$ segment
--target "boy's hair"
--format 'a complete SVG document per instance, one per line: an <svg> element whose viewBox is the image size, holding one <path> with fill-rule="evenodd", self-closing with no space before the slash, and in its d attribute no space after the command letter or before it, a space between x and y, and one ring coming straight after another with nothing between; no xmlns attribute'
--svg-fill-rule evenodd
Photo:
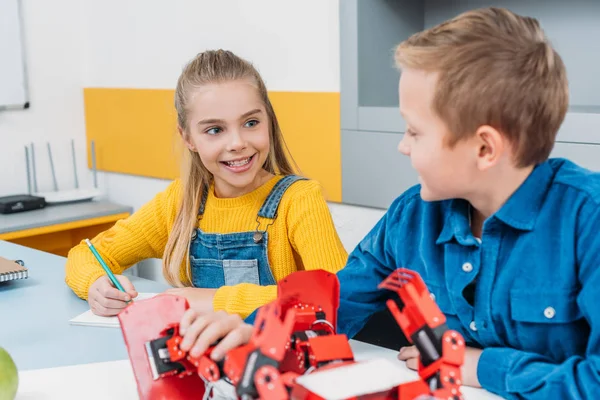
<svg viewBox="0 0 600 400"><path fill-rule="evenodd" d="M451 133L448 143L451 147L462 139L470 137L481 125L490 125L504 134L511 143L515 154L515 163L518 168L544 162L551 153L556 136L568 109L569 97L568 81L564 64L557 52L553 49L536 19L518 15L506 9L496 8L484 8L465 12L448 21L424 31L413 35L397 47L395 56L397 67L419 69L438 73L438 80L432 106L433 111L446 123Z"/></svg>
<svg viewBox="0 0 600 400"><path fill-rule="evenodd" d="M175 93L175 105L178 125L185 136L190 134L188 115L189 111L188 103L193 92L204 85L239 80L249 80L256 88L266 110L269 122L270 149L263 168L273 174L289 175L295 172L288 158L288 152L273 108L268 96L266 87L259 73L252 64L229 51L221 50L209 50L199 54L185 66L178 80ZM172 286L183 286L184 279L191 283L191 275L188 256L190 239L197 222L197 216L203 191L208 190L213 178L200 159L198 153L185 148L181 180L183 185L183 197L165 248L163 259L163 275ZM181 268L184 262L186 267L183 274Z"/></svg>

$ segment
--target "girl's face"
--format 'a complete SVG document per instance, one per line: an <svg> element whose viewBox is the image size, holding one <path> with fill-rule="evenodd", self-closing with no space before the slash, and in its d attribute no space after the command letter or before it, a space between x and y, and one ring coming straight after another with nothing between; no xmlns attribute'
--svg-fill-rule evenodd
<svg viewBox="0 0 600 400"><path fill-rule="evenodd" d="M205 85L193 92L188 104L188 134L180 131L190 149L198 153L203 164L214 177L215 193L216 197L237 197L253 191L272 176L262 168L270 151L269 119L256 87L249 80L238 80L228 82Z"/></svg>

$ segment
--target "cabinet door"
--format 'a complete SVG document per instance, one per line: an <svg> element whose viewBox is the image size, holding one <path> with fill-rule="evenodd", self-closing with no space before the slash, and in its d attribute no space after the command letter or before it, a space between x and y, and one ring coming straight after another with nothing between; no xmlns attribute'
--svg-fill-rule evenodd
<svg viewBox="0 0 600 400"><path fill-rule="evenodd" d="M560 157L568 159L578 164L583 167L591 170L600 172L600 145L573 143L568 143L560 142L555 144L555 146L551 154L551 157Z"/></svg>
<svg viewBox="0 0 600 400"><path fill-rule="evenodd" d="M387 208L393 200L410 187L418 183L418 177L416 172L412 167L409 158L398 152L397 147L404 134L395 133L343 130L342 153L342 198L344 203L381 208Z"/></svg>

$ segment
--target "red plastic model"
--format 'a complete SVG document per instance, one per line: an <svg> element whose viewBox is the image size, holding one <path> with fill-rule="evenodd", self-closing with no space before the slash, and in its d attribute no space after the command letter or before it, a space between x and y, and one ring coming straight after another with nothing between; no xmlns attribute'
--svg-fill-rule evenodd
<svg viewBox="0 0 600 400"><path fill-rule="evenodd" d="M182 338L178 331L179 322L188 305L185 299L171 295L161 295L131 304L118 315L136 380L141 400L202 398L207 383L225 379L235 387L237 396L242 399L309 400L323 399L297 382L298 377L356 365L351 347L345 335L336 333L336 319L339 302L339 282L335 275L322 270L296 272L278 283L278 298L260 309L257 315L251 340L247 344L229 351L222 362L214 362L210 357L213 346L199 357L193 357L179 349ZM418 274L405 269L399 269L391 274L379 287L397 292L396 300L389 300L387 304L406 336L420 350L419 375L421 380L401 384L395 389L352 398L412 400L424 395L442 399L461 400L460 388L461 380L460 368L463 361L465 344L462 337L456 332L447 329L444 316L436 305Z"/></svg>
<svg viewBox="0 0 600 400"><path fill-rule="evenodd" d="M448 329L445 316L440 310L420 276L416 272L406 269L398 269L378 286L398 293L398 298L388 300L387 305L408 340L416 346L420 354L418 368L420 380L400 385L398 395L399 399L414 399L422 395L428 395L441 399L457 400L461 398L460 387L462 383L461 367L463 363L465 347L464 339L458 332Z"/></svg>

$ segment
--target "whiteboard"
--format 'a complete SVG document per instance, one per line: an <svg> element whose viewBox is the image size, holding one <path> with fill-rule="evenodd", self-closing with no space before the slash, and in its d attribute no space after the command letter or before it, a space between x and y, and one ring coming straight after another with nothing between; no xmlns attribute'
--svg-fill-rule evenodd
<svg viewBox="0 0 600 400"><path fill-rule="evenodd" d="M29 103L25 63L21 6L21 0L0 0L0 110L10 108L29 108Z"/></svg>

